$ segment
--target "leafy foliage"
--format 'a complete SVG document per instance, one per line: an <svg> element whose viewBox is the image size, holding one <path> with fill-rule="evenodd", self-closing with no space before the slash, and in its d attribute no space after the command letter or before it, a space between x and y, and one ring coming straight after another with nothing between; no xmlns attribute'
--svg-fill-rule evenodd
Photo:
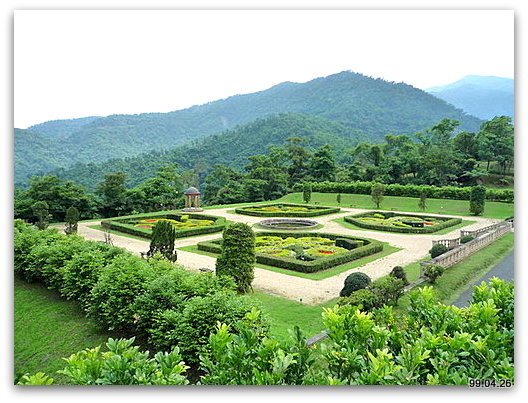
<svg viewBox="0 0 528 403"><path fill-rule="evenodd" d="M371 192L371 196L374 203L379 210L381 204L383 200L383 196L385 191L385 187L383 184L379 183L375 183L372 185Z"/></svg>
<svg viewBox="0 0 528 403"><path fill-rule="evenodd" d="M408 285L409 283L408 279L407 278L405 270L400 266L395 266L392 270L389 275L396 278L401 279L404 283L404 285Z"/></svg>
<svg viewBox="0 0 528 403"><path fill-rule="evenodd" d="M50 218L53 217L49 213L49 208L48 204L44 201L36 201L32 206L33 215L37 218L36 224L39 229L42 230L46 229L48 227Z"/></svg>
<svg viewBox="0 0 528 403"><path fill-rule="evenodd" d="M424 275L428 280L431 283L435 283L438 278L444 273L445 269L443 266L439 265L432 264L425 267L424 271Z"/></svg>
<svg viewBox="0 0 528 403"><path fill-rule="evenodd" d="M234 278L237 288L239 292L245 293L251 290L251 283L254 279L255 251L255 235L251 228L247 224L241 223L235 223L227 227L224 231L223 236L222 251L216 262L216 271L219 276L228 275Z"/></svg>
<svg viewBox="0 0 528 403"><path fill-rule="evenodd" d="M64 230L66 234L76 234L78 229L78 223L80 216L78 209L73 206L70 206L66 211L66 217L65 215L66 223L65 230Z"/></svg>

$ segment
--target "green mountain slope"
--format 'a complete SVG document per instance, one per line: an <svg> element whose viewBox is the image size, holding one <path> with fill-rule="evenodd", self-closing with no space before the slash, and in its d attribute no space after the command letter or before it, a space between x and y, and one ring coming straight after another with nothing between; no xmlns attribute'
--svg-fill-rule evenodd
<svg viewBox="0 0 528 403"><path fill-rule="evenodd" d="M435 87L425 90L433 95L481 119L488 120L496 116L508 116L513 117L514 113L514 80L508 78L479 76L467 76L458 81L444 86Z"/></svg>
<svg viewBox="0 0 528 403"><path fill-rule="evenodd" d="M182 146L169 150L151 152L139 156L122 159L115 159L98 164L77 164L69 169L60 169L53 173L65 179L71 179L81 183L91 190L101 181L106 173L120 171L125 172L129 178L128 185L133 186L154 175L160 166L170 163L178 163L182 169L189 169L199 165L204 174L216 164L223 164L234 167L242 167L248 163L247 156L266 153L270 146L281 146L285 144L287 139L291 137L301 137L305 139L305 146L312 149L330 143L336 151L343 150L354 146L361 137L360 133L341 124L317 117L290 113L259 119L249 124L240 126L234 129Z"/></svg>
<svg viewBox="0 0 528 403"><path fill-rule="evenodd" d="M480 120L466 114L443 101L423 91L403 83L393 83L350 72L343 72L326 77L315 79L306 83L283 83L261 92L236 96L174 112L131 115L118 115L78 122L78 128L72 132L75 121L67 121L68 128L60 128L60 121L38 125L37 130L46 133L46 137L71 151L71 164L78 162L101 162L113 158L124 158L155 150L164 150L268 116L281 113L292 112L314 115L337 122L351 129L365 133L371 139L381 139L387 133L412 133L429 127L443 118L452 118L461 121L461 130L477 130ZM16 147L15 152L20 158L35 159L28 165L33 167L42 156L32 155L31 148ZM16 166L17 178L24 178L36 172ZM61 135L54 136L50 133L54 130Z"/></svg>

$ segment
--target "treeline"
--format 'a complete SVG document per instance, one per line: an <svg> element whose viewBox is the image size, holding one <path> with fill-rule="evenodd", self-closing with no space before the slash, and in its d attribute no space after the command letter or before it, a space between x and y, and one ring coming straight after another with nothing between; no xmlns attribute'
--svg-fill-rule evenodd
<svg viewBox="0 0 528 403"><path fill-rule="evenodd" d="M490 163L496 160L503 172L512 167L514 159L514 135L511 117L497 117L482 124L479 133L462 132L456 133L458 122L446 118L425 132L416 134L417 141L406 135L387 135L383 143L361 143L351 150L340 150L336 153L328 144L313 151L306 147L303 138L290 137L284 147L272 147L268 154L249 157L250 162L241 171L224 165L218 165L206 176L204 189L207 202L214 204L270 200L282 195L293 189L298 190L302 182L315 182L314 189L328 189L332 186L338 191L347 189L352 193L370 193L370 187L360 185L361 181L385 183L390 185L394 195L418 197L423 190L431 197L439 197L468 199L469 190L462 188L479 184L480 179L487 176ZM505 201L513 201L513 192L488 192L490 199ZM398 185L428 185L423 188L397 186ZM340 185L325 185L319 182L336 182ZM433 187L451 186L439 191Z"/></svg>
<svg viewBox="0 0 528 403"><path fill-rule="evenodd" d="M487 167L493 162L499 164L503 173L512 167L514 147L513 126L509 117L497 117L484 123L478 133L456 132L458 125L456 121L445 119L425 132L416 134L417 141L406 135L387 135L383 143L361 143L351 150L341 149L337 150L328 144L312 148L304 137L287 137L284 146L270 146L266 154L250 155L242 169L219 164L209 171L197 162L194 169L181 170L176 164L162 165L152 177L147 177L133 187L128 187L128 176L121 171L107 173L91 193L74 181L61 179L51 175L33 178L27 190L15 190L15 217L33 221L36 215L33 208L35 202L46 202L53 221L63 221L67 207L73 206L78 209L82 219L113 216L183 207L182 192L186 186L198 186L202 192L204 204L210 205L274 200L292 191L299 191L303 183L312 182L313 191L370 194L372 182L386 183L385 194L399 196L440 198L469 199L470 189L488 175ZM294 116L285 116L279 122L271 118L255 124L264 137L280 133L284 137L289 123L293 121L304 127L309 122L311 133L316 133L321 121ZM219 147L213 154L219 154L242 139L250 136L251 132L232 132L231 141L216 140L210 143ZM486 195L488 200L513 202L513 191L488 189ZM321 134L308 139L329 139L328 135ZM259 142L252 140L250 150L257 150ZM84 175L91 176L87 170Z"/></svg>

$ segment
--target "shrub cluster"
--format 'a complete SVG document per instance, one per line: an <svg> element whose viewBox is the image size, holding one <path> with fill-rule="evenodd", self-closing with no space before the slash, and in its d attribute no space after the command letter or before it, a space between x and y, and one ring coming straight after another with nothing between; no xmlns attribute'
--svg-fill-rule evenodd
<svg viewBox="0 0 528 403"><path fill-rule="evenodd" d="M373 214L381 214L386 218L397 215L396 213L388 212L383 212L370 211L372 212L363 213L351 216L345 216L343 220L361 228L390 232L407 233L415 233L419 234L428 233L433 233L446 228L460 224L463 220L460 218L449 218L444 221L433 226L423 227L408 227L386 226L377 224L374 222L366 222L357 218L370 216ZM426 216L413 214L405 214L405 216L413 217L426 218Z"/></svg>
<svg viewBox="0 0 528 403"><path fill-rule="evenodd" d="M385 196L398 196L419 198L423 196L427 198L447 199L470 200L471 187L466 187L446 186L440 187L428 185L419 185L385 184ZM333 193L362 194L370 195L373 182L356 181L354 182L312 182L312 192ZM514 191L510 189L486 189L486 200L513 203L514 199ZM302 192L302 185L294 187L294 191Z"/></svg>
<svg viewBox="0 0 528 403"><path fill-rule="evenodd" d="M305 209L305 208L309 207L307 211L272 211L252 210L252 206L235 208L235 213L239 214L262 217L312 217L338 213L341 209L337 207L317 206L310 206L298 204L280 203L281 206L297 207ZM274 204L269 204L265 206L274 206Z"/></svg>
<svg viewBox="0 0 528 403"><path fill-rule="evenodd" d="M365 288L359 289L340 299L339 304L342 305L353 305L365 311L369 311L376 308L379 308L385 305L395 305L401 295L402 295L405 285L404 281L400 278L389 275L378 279L371 283Z"/></svg>
<svg viewBox="0 0 528 403"><path fill-rule="evenodd" d="M346 238L352 241L363 241L363 245L344 253L337 254L319 258L311 261L303 261L291 257L281 256L273 256L260 253L256 253L256 262L267 265L288 269L294 271L306 273L311 273L320 271L358 259L362 257L371 255L383 251L383 243L370 239L354 237L345 237L341 235L334 234L318 233L318 236L326 237L333 240L340 238ZM204 251L214 253L221 253L222 247L222 239L202 242L197 244L198 249ZM302 237L312 237L315 233L306 233L294 232L290 233L282 232L266 232L266 235L274 236L299 238Z"/></svg>
<svg viewBox="0 0 528 403"><path fill-rule="evenodd" d="M101 221L101 226L104 228L122 232L128 234L150 239L152 235L152 230L143 228L140 228L126 222L131 219L137 218L146 219L188 217L195 219L211 220L214 221L214 225L184 229L175 230L175 237L180 238L206 234L222 231L224 228L226 223L225 218L200 214L180 215L174 213L161 215L157 213L155 214L142 214L130 216L125 216L114 219L105 220Z"/></svg>
<svg viewBox="0 0 528 403"><path fill-rule="evenodd" d="M447 252L448 251L448 247L442 244L436 244L432 246L432 247L429 251L431 258L433 258L433 259Z"/></svg>
<svg viewBox="0 0 528 403"><path fill-rule="evenodd" d="M234 282L228 277L218 277L211 273L191 273L175 265L158 254L147 260L135 256L125 250L97 242L87 241L75 235L62 235L53 229L39 231L35 227L16 221L14 234L15 272L28 281L38 281L56 290L65 298L79 301L83 309L104 329L132 335L149 342L155 350L170 350L177 345L188 363L195 363L217 321L221 321L234 325L236 321L242 320L252 307L250 302L236 294Z"/></svg>

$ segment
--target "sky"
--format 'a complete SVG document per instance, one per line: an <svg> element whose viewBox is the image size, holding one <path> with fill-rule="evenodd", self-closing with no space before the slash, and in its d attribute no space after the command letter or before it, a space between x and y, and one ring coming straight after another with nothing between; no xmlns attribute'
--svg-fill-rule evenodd
<svg viewBox="0 0 528 403"><path fill-rule="evenodd" d="M441 11L433 10L411 11L320 10L270 11L190 10L166 11L57 11L40 11L15 11L14 34L14 126L20 128L50 120L94 116L172 111L238 94L263 90L284 81L302 82L346 70L398 82L402 81L422 89L455 81L467 75L489 75L514 78L514 31L512 11Z"/></svg>

